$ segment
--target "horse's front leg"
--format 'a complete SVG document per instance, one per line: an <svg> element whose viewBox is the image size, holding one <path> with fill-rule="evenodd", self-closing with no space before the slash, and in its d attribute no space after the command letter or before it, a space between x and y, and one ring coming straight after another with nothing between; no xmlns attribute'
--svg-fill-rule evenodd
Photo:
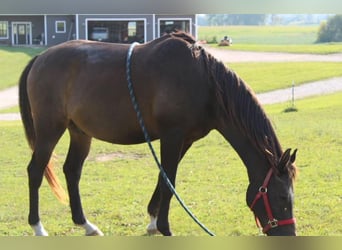
<svg viewBox="0 0 342 250"><path fill-rule="evenodd" d="M171 130L163 134L160 139L161 155L161 162L162 166L168 177L173 186L175 186L175 182L178 164L183 155L183 148L187 149L188 145L184 147L184 142L183 133L178 130ZM172 234L170 229L168 216L169 214L170 201L173 195L162 176L160 172L158 181L158 185L152 197L152 201L155 195L155 201L159 191L160 203L154 203L160 206L155 207L158 214L157 218L150 213L152 220L152 226L155 219L156 221L157 230L161 233L166 236L171 236Z"/></svg>
<svg viewBox="0 0 342 250"><path fill-rule="evenodd" d="M82 133L77 129L73 128L69 128L70 136L70 144L68 154L63 168L67 183L70 200L70 204L72 215L72 219L75 224L85 229L85 235L90 236L103 236L103 233L98 228L98 227L91 223L85 218L82 207L81 202L79 191L79 183L81 176L82 168L84 161L88 154L91 142L91 138Z"/></svg>
<svg viewBox="0 0 342 250"><path fill-rule="evenodd" d="M159 214L161 199L161 194L160 189L161 183L165 183L165 180L161 177L163 176L159 175L157 184L153 194L147 208L149 216L150 216L150 223L147 228L147 233L151 235L160 233L157 227L158 214ZM179 163L187 151L191 146L193 142L187 142L183 144L178 162Z"/></svg>

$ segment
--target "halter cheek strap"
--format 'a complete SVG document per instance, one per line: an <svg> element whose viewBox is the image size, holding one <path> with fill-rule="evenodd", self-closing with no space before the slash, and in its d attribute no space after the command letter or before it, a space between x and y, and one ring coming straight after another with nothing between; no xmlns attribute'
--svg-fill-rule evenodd
<svg viewBox="0 0 342 250"><path fill-rule="evenodd" d="M273 169L271 168L267 174L262 186L260 187L258 192L251 205L250 208L253 212L253 208L258 200L262 197L264 202L264 204L268 218L268 222L266 226L262 228L261 224L257 216L255 216L256 220L257 226L262 229L262 232L265 233L271 229L280 226L295 224L296 222L295 218L293 218L282 220L278 220L274 218L269 201L267 193L268 189L267 188L271 177L273 173Z"/></svg>

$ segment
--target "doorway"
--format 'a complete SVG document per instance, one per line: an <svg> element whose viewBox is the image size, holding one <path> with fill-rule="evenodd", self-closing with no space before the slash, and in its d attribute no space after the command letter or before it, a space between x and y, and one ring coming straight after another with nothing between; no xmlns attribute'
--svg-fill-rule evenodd
<svg viewBox="0 0 342 250"><path fill-rule="evenodd" d="M15 45L31 45L32 43L32 26L31 22L13 22L12 25L12 44Z"/></svg>

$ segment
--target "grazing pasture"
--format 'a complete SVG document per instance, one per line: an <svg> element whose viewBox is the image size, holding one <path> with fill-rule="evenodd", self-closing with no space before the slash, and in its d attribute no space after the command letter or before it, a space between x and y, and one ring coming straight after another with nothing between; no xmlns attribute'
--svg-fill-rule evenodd
<svg viewBox="0 0 342 250"><path fill-rule="evenodd" d="M342 92L336 94L296 101L297 112L283 113L288 104L269 105L265 108L273 123L283 148L298 148L297 163L299 175L295 185L295 215L297 219L297 235L342 235L342 208L341 165L342 141ZM156 183L158 170L146 145L124 146L115 145L93 140L91 151L85 164L80 187L85 213L90 220L99 226L106 235L146 235L146 227L149 222L146 207ZM215 233L222 236L249 235L258 235L253 215L245 203L245 194L248 182L246 170L239 157L220 135L216 131L194 144L181 163L177 177L177 190L195 215ZM25 138L21 121L0 121L0 161L1 165L0 178L0 236L7 236L33 235L27 223L28 205L28 189L26 168L30 158L30 151ZM306 53L342 53L342 44L314 45L315 27L287 28L282 32L275 30L285 27L273 27L274 30L259 27L231 27L227 30L215 27L219 32L200 27L199 38L209 39L215 36L219 39L225 35L233 36L233 46L228 49ZM341 75L341 63L262 63L258 64L240 63L229 64L256 92L287 87L295 80L296 84L318 79L322 79ZM84 230L73 225L69 207L59 203L44 180L40 193L41 215L42 221L50 235L84 235ZM40 48L16 48L0 47L0 89L16 85L21 71L31 57L44 49ZM174 198L171 203L170 220L175 235L206 235L186 214ZM66 156L69 140L67 132L61 139L55 150L56 170L66 189L64 177L61 168ZM159 150L159 142L154 142L155 149ZM16 107L6 112L18 112ZM246 31L250 36L244 38ZM292 80L294 72L297 77Z"/></svg>
<svg viewBox="0 0 342 250"><path fill-rule="evenodd" d="M298 148L297 163L299 175L295 185L295 215L297 219L297 235L342 235L341 181L342 125L342 93L296 101L298 112L284 113L287 104L281 104L266 106L266 111L273 122L282 145L288 147ZM155 184L158 171L146 145L126 146L113 145L94 140L91 152L85 165L81 183L81 190L85 211L89 218L100 227L106 235L145 235L145 229L149 221L146 211L146 207ZM237 155L217 132L212 132L205 138L196 143L190 150L181 163L177 179L177 190L196 215L200 219L217 235L258 235L253 216L245 202L245 193L247 186L247 176L245 168ZM27 224L28 202L28 193L26 167L30 157L30 151L25 139L21 123L17 122L0 122L0 143L1 153L0 192L5 195L0 195L0 235L32 235L31 229ZM83 229L73 226L70 216L69 207L61 204L56 200L45 180L41 189L41 217L50 235L83 235ZM171 204L170 217L175 235L206 235L202 230L190 219L174 199ZM64 180L61 167L67 152L68 135L64 134L56 149L56 168L60 179ZM156 150L159 143L155 141Z"/></svg>
<svg viewBox="0 0 342 250"><path fill-rule="evenodd" d="M314 42L316 38L318 30L318 26L245 26L241 25L239 26L200 26L198 31L199 39L205 39L209 41L214 37L219 40L223 38L225 35L233 39L233 44L277 44L281 45L292 44L309 44Z"/></svg>
<svg viewBox="0 0 342 250"><path fill-rule="evenodd" d="M198 32L200 40L205 40L210 43L212 43L212 46L217 46L218 42L225 36L231 37L233 41L233 46L225 47L220 48L231 50L258 51L273 52L305 53L312 54L323 54L342 53L342 43L329 43L317 44L315 43L317 36L319 26L219 26L221 27L213 26L209 27L201 26Z"/></svg>
<svg viewBox="0 0 342 250"><path fill-rule="evenodd" d="M228 63L227 65L241 76L253 89L257 93L286 88L291 87L293 82L297 85L335 77L342 76L342 62L279 62L275 63L271 62L252 62L250 63Z"/></svg>

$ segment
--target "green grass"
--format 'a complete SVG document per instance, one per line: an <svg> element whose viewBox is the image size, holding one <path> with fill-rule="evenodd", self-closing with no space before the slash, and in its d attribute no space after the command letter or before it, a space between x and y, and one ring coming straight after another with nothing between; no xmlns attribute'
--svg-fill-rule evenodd
<svg viewBox="0 0 342 250"><path fill-rule="evenodd" d="M342 92L331 95L302 100L295 102L299 112L283 113L288 104L278 104L265 107L275 127L279 138L284 148L298 148L297 163L300 172L295 188L295 215L298 220L298 235L342 235L341 178L342 128ZM155 185L158 171L146 145L125 146L113 145L95 140L90 154L84 168L81 184L81 190L85 211L89 220L95 223L108 235L145 235L145 228L149 221L146 212L146 206ZM257 235L254 219L245 202L245 193L248 182L245 168L237 155L221 136L216 132L212 132L205 138L194 144L181 163L177 178L177 190L196 216L218 235ZM28 195L26 168L30 155L20 122L0 122L0 144L1 152L0 193L0 235L32 235L31 228L27 225ZM41 190L41 218L51 235L82 235L84 231L72 225L68 207L57 202L44 180ZM171 206L170 219L173 232L177 235L206 235L203 231L193 223L173 198ZM67 150L68 136L64 135L56 149L58 160L56 167L59 177L64 180L61 168ZM103 156L117 155L104 161ZM158 148L158 141L153 144Z"/></svg>
<svg viewBox="0 0 342 250"><path fill-rule="evenodd" d="M209 41L216 37L216 40L219 41L225 36L230 36L233 40L233 44L278 44L282 45L293 44L309 44L315 42L318 30L318 26L200 26L198 31L199 39Z"/></svg>
<svg viewBox="0 0 342 250"><path fill-rule="evenodd" d="M233 46L227 47L219 47L223 49L234 50L252 51L275 52L300 53L323 54L342 53L342 43L315 44L315 42L319 26L222 26L204 27L200 27L198 32L200 40L206 40L209 42L214 42L212 46L217 46L217 43L226 35L232 37L233 41Z"/></svg>
<svg viewBox="0 0 342 250"><path fill-rule="evenodd" d="M40 53L44 48L37 48L15 47L10 47L0 46L0 76L1 74L0 83L0 90L9 87L16 85L18 82L19 77L24 68L30 59L35 55Z"/></svg>
<svg viewBox="0 0 342 250"><path fill-rule="evenodd" d="M296 212L300 230L315 233L302 233L305 235L342 235L342 208L341 204L342 198L341 174L342 136L342 93L339 93L331 95L298 101L296 105L299 111L292 113L280 113L284 109L283 105L273 105L266 108L276 125L278 134L288 142L288 145L299 148L299 153L297 163L299 170L299 177L296 187ZM338 224L339 226L332 226L332 224Z"/></svg>
<svg viewBox="0 0 342 250"><path fill-rule="evenodd" d="M285 62L269 63L258 62L256 63L230 63L226 65L232 69L253 88L254 91L258 93L283 88L291 87L293 80L297 86L298 85L314 81L340 76L342 76L342 63L328 62Z"/></svg>
<svg viewBox="0 0 342 250"><path fill-rule="evenodd" d="M233 46L225 47L221 47L217 45L212 45L213 47L217 47L223 49L232 50L245 51L268 52L281 52L286 53L309 54L327 54L342 53L342 43L327 43L323 44L307 44L303 45L291 44L285 46L276 44L269 45L261 44L233 44Z"/></svg>
<svg viewBox="0 0 342 250"><path fill-rule="evenodd" d="M19 107L20 106L16 106L12 107L4 109L0 109L0 114L11 113L16 113L20 112Z"/></svg>

